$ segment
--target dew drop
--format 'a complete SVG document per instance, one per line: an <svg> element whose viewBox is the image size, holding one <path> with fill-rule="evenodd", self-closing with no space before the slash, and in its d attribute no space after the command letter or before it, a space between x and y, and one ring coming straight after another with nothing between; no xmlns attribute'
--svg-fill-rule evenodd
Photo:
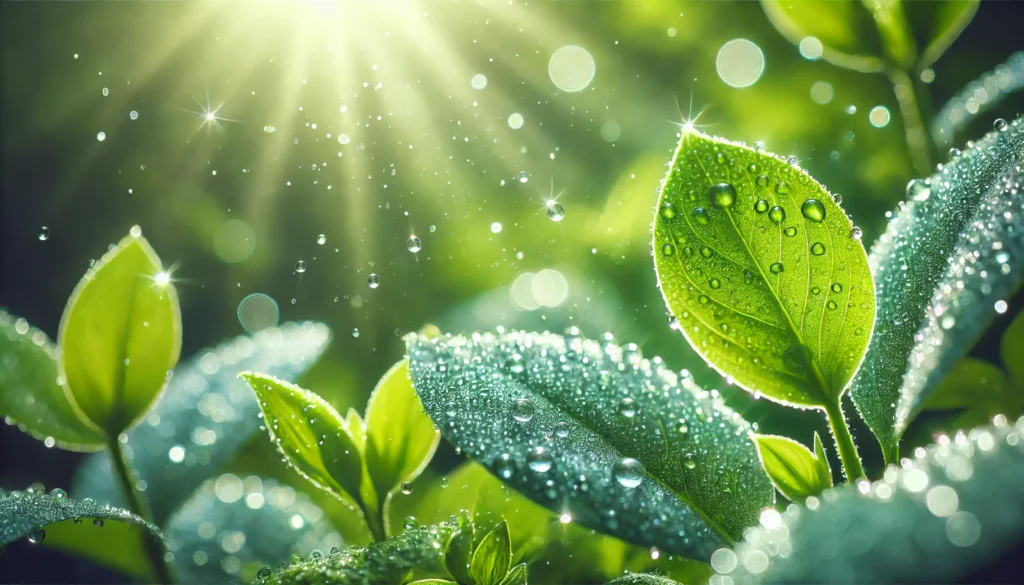
<svg viewBox="0 0 1024 585"><path fill-rule="evenodd" d="M97 133L96 137L97 141L101 142L105 140L106 136L105 132L101 131Z"/></svg>
<svg viewBox="0 0 1024 585"><path fill-rule="evenodd" d="M930 187L927 181L922 179L914 179L907 183L906 194L907 200L920 201L924 201L928 199L930 195Z"/></svg>
<svg viewBox="0 0 1024 585"><path fill-rule="evenodd" d="M998 132L1002 132L1007 130L1008 124L1006 120L1001 118L997 118L993 123L993 129Z"/></svg>
<svg viewBox="0 0 1024 585"><path fill-rule="evenodd" d="M38 544L42 543L46 535L45 530L41 528L37 528L28 533L28 541L33 544Z"/></svg>
<svg viewBox="0 0 1024 585"><path fill-rule="evenodd" d="M422 248L422 243L420 238L412 234L408 239L406 243L407 248L410 252L415 253L419 252Z"/></svg>
<svg viewBox="0 0 1024 585"><path fill-rule="evenodd" d="M701 305L702 304L708 304L710 300L708 296L706 295L701 295L697 298Z"/></svg>
<svg viewBox="0 0 1024 585"><path fill-rule="evenodd" d="M619 414L627 418L631 418L635 416L637 410L635 401L631 398L627 397L621 400L617 409Z"/></svg>
<svg viewBox="0 0 1024 585"><path fill-rule="evenodd" d="M380 282L379 276L372 272L367 278L367 283L371 289L375 289L379 286Z"/></svg>
<svg viewBox="0 0 1024 585"><path fill-rule="evenodd" d="M840 282L836 282L831 285L831 289L833 293L841 293L843 290L843 286Z"/></svg>
<svg viewBox="0 0 1024 585"><path fill-rule="evenodd" d="M63 499L67 498L67 493L63 489L59 488L54 488L56 489L51 490L50 495L57 499Z"/></svg>
<svg viewBox="0 0 1024 585"><path fill-rule="evenodd" d="M316 241L318 245L323 245L326 243L327 239L325 235L326 234L321 234L317 237Z"/></svg>
<svg viewBox="0 0 1024 585"><path fill-rule="evenodd" d="M531 401L528 398L522 397L514 400L512 407L512 416L516 421L524 423L530 421L534 414L535 408Z"/></svg>
<svg viewBox="0 0 1024 585"><path fill-rule="evenodd" d="M833 301L828 301L827 306L830 310L834 310L837 308L837 304Z"/></svg>
<svg viewBox="0 0 1024 585"><path fill-rule="evenodd" d="M509 479L514 475L515 469L514 463L508 454L501 454L495 458L492 464L497 475L503 479Z"/></svg>
<svg viewBox="0 0 1024 585"><path fill-rule="evenodd" d="M257 579L262 580L268 579L272 574L272 569L268 566L262 566L257 573Z"/></svg>
<svg viewBox="0 0 1024 585"><path fill-rule="evenodd" d="M539 473L544 473L550 470L553 464L553 458L548 450L542 447L536 447L530 451L527 457L527 463L529 468L533 471Z"/></svg>
<svg viewBox="0 0 1024 585"><path fill-rule="evenodd" d="M949 157L951 161L955 161L962 157L962 150L955 148L951 148L949 151Z"/></svg>
<svg viewBox="0 0 1024 585"><path fill-rule="evenodd" d="M672 219L676 217L677 213L675 206L670 202L664 202L661 207L661 216L666 219Z"/></svg>
<svg viewBox="0 0 1024 585"><path fill-rule="evenodd" d="M417 520L414 516L408 516L403 523L403 527L407 530L412 530L418 528L419 524Z"/></svg>
<svg viewBox="0 0 1024 585"><path fill-rule="evenodd" d="M295 272L300 273L300 274L306 272L307 268L306 263L301 260L296 263L294 268Z"/></svg>
<svg viewBox="0 0 1024 585"><path fill-rule="evenodd" d="M706 225L710 222L710 217L706 209L698 207L692 211L692 215L695 222L700 225Z"/></svg>
<svg viewBox="0 0 1024 585"><path fill-rule="evenodd" d="M788 194L790 189L789 184L785 181L779 181L775 186L775 192L780 195L784 195Z"/></svg>
<svg viewBox="0 0 1024 585"><path fill-rule="evenodd" d="M549 201L546 205L546 212L549 219L555 222L560 222L565 216L565 211L564 206L556 201Z"/></svg>
<svg viewBox="0 0 1024 585"><path fill-rule="evenodd" d="M695 469L696 465L695 461L689 458L684 461L684 466L685 468L690 470Z"/></svg>
<svg viewBox="0 0 1024 585"><path fill-rule="evenodd" d="M767 187L769 183L769 178L765 175L759 175L755 181L757 186L762 187Z"/></svg>
<svg viewBox="0 0 1024 585"><path fill-rule="evenodd" d="M565 438L569 436L569 424L563 421L564 422L559 422L555 425L555 429L554 433L556 437L561 438Z"/></svg>
<svg viewBox="0 0 1024 585"><path fill-rule="evenodd" d="M819 256L824 255L826 250L824 245L820 242L815 242L810 249L812 254Z"/></svg>
<svg viewBox="0 0 1024 585"><path fill-rule="evenodd" d="M703 247L700 251L701 256L705 258L709 258L713 255L713 251L708 247Z"/></svg>
<svg viewBox="0 0 1024 585"><path fill-rule="evenodd" d="M733 185L729 183L718 183L710 188L709 193L709 197L714 204L720 207L729 207L735 202L736 196L736 191Z"/></svg>
<svg viewBox="0 0 1024 585"><path fill-rule="evenodd" d="M670 244L667 243L662 246L662 254L667 257L671 257L674 253L674 247Z"/></svg>
<svg viewBox="0 0 1024 585"><path fill-rule="evenodd" d="M795 227L791 226L784 229L783 233L788 237L793 237L797 234L797 230Z"/></svg>
<svg viewBox="0 0 1024 585"><path fill-rule="evenodd" d="M757 213L762 214L768 211L769 205L767 201L763 199L759 199L759 200L755 202L754 209Z"/></svg>
<svg viewBox="0 0 1024 585"><path fill-rule="evenodd" d="M751 174L755 174L759 172L760 168L756 163L750 163L752 164L748 165L747 169Z"/></svg>
<svg viewBox="0 0 1024 585"><path fill-rule="evenodd" d="M406 495L412 494L413 490L413 486L411 482L404 482L401 486L401 492Z"/></svg>
<svg viewBox="0 0 1024 585"><path fill-rule="evenodd" d="M862 240L862 229L857 226L853 226L849 234L849 237L856 240Z"/></svg>
<svg viewBox="0 0 1024 585"><path fill-rule="evenodd" d="M721 285L720 280L716 278L711 278L709 281L709 286L713 289L719 289Z"/></svg>
<svg viewBox="0 0 1024 585"><path fill-rule="evenodd" d="M815 222L822 222L825 218L825 207L821 202L815 199L808 199L801 205L801 211L804 217Z"/></svg>
<svg viewBox="0 0 1024 585"><path fill-rule="evenodd" d="M622 486L628 488L634 488L639 486L642 482L646 472L642 463L635 459L631 458L625 458L613 464L612 474L613 478Z"/></svg>
<svg viewBox="0 0 1024 585"><path fill-rule="evenodd" d="M50 235L50 231L48 227L43 226L38 229L37 234L37 238L41 241L45 241L49 239Z"/></svg>
<svg viewBox="0 0 1024 585"><path fill-rule="evenodd" d="M783 272L784 268L783 264L779 262L775 262L770 265L769 270L774 274L779 274Z"/></svg>
<svg viewBox="0 0 1024 585"><path fill-rule="evenodd" d="M815 286L811 288L811 290L812 294L816 295L820 294L821 290L819 287Z"/></svg>
<svg viewBox="0 0 1024 585"><path fill-rule="evenodd" d="M770 220L777 224L781 224L785 220L786 216L785 210L780 206L775 205L768 211L768 216Z"/></svg>

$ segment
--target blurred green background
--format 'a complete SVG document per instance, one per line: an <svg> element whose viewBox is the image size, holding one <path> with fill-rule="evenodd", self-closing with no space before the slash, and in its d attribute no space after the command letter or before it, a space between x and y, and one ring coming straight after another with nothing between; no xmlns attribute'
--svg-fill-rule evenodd
<svg viewBox="0 0 1024 585"><path fill-rule="evenodd" d="M683 119L695 119L704 131L798 157L801 166L837 194L870 244L915 174L893 88L884 75L860 73L808 58L774 29L758 2L295 2L41 2L0 4L2 43L3 200L0 304L55 337L63 303L89 264L137 223L168 266L173 265L184 319L183 356L274 321L270 303L240 306L254 292L274 299L279 321L321 320L334 331L333 347L303 382L341 408L362 405L377 379L404 353L400 335L430 323L454 334L496 327L555 330L574 325L592 337L608 331L725 392L731 404L765 432L783 432L806 442L825 426L817 413L789 411L726 386L669 326L650 258L650 225L658 187ZM1011 23L1024 21L1017 2L984 3L974 20L937 64L922 100L927 113L1023 46ZM78 455L53 451L9 428L0 428L5 488L42 480L49 487L66 484ZM722 47L741 38L760 49L763 69L748 88L727 85L715 64ZM1022 105L1019 95L998 105L954 141L980 136L998 115L1012 120ZM873 438L854 422L869 467L881 461ZM561 66L548 69L558 48L580 46ZM248 460L275 459L266 441L259 442ZM546 203L554 199L565 208L562 221L550 220ZM433 466L443 471L458 459L443 448ZM594 78L579 92L559 90L586 77L590 61ZM423 243L416 254L407 248L413 234ZM1006 322L1021 306L1014 298Z"/></svg>

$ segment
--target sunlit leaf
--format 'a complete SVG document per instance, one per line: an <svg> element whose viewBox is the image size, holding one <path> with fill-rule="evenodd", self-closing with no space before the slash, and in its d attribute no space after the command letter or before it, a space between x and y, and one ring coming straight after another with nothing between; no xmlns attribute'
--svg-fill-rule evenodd
<svg viewBox="0 0 1024 585"><path fill-rule="evenodd" d="M416 477L429 462L438 444L440 436L429 416L425 414L419 398L413 389L409 376L408 360L402 360L390 369L382 378L369 398L365 420L366 464L379 498L383 499L388 493L397 489L403 483ZM350 426L356 425L355 421L351 421Z"/></svg>
<svg viewBox="0 0 1024 585"><path fill-rule="evenodd" d="M634 344L626 348L554 335L516 332L495 337L491 334L430 339L407 337L413 383L427 410L446 438L511 486L556 513L568 513L575 521L632 542L696 558L706 558L714 549L739 537L745 527L755 524L760 509L773 503L775 490L760 469L746 423L707 392L695 387L690 379L665 370L659 363L642 359Z"/></svg>
<svg viewBox="0 0 1024 585"><path fill-rule="evenodd" d="M102 257L84 276L71 296L62 318L58 339L60 350L60 371L75 401L89 420L104 430L108 436L115 437L127 428L148 409L166 382L169 370L177 363L181 344L181 319L176 291L156 254L136 226L120 243Z"/></svg>
<svg viewBox="0 0 1024 585"><path fill-rule="evenodd" d="M877 288L878 316L871 344L851 389L852 398L881 445L887 461L893 463L903 429L944 374L968 350L995 313L995 305L1017 287L1024 268L1024 240L1018 236L1024 229L1020 209L1024 198L1017 187L1024 155L1024 125L1018 120L987 136L928 179L910 182L907 201L872 248L870 260Z"/></svg>
<svg viewBox="0 0 1024 585"><path fill-rule="evenodd" d="M250 337L242 336L226 342L216 348L203 350L176 368L173 376L144 423L137 425L126 433L132 465L147 488L143 493L157 523L164 523L173 511L215 470L221 468L236 451L257 433L262 422L258 417L260 410L254 394L245 382L236 377L243 370L261 371L282 379L294 380L315 362L330 340L330 331L322 323L290 323L264 330ZM126 502L118 485L107 453L99 453L87 459L79 468L73 490L76 497L92 497L99 501L122 506Z"/></svg>
<svg viewBox="0 0 1024 585"><path fill-rule="evenodd" d="M1002 362L1019 390L1024 391L1024 360L1019 356L1024 356L1024 312L1019 312L1003 336L1000 349Z"/></svg>
<svg viewBox="0 0 1024 585"><path fill-rule="evenodd" d="M162 538L158 528L126 510L98 504L93 501L71 499L61 491L46 493L32 493L24 491L7 492L0 490L0 548L25 537L37 542L45 542L47 527L68 520L78 519L89 524L89 528L97 528L96 524L102 525L106 521L124 522L137 525L147 532L149 538ZM60 530L68 529L61 525ZM97 535L102 539L102 532ZM101 521L94 524L93 520Z"/></svg>
<svg viewBox="0 0 1024 585"><path fill-rule="evenodd" d="M755 435L755 442L763 467L777 489L789 500L800 503L810 496L815 496L832 486L832 476L819 435L814 433L814 453L801 444L786 437L766 435Z"/></svg>
<svg viewBox="0 0 1024 585"><path fill-rule="evenodd" d="M356 442L349 434L344 420L331 405L314 393L287 382L263 374L241 373L241 377L249 384L258 397L266 426L271 439L290 464L302 475L323 489L334 492L338 498L361 496L359 489L362 477L362 454Z"/></svg>
<svg viewBox="0 0 1024 585"><path fill-rule="evenodd" d="M779 516L762 518L762 526L751 531L733 550L717 551L711 562L721 576L727 576L737 585L752 583L948 583L957 581L1019 547L1024 538L1024 419L1010 425L1003 417L995 426L978 428L955 440L947 440L927 448L927 455L903 466L888 466L883 479L861 486L845 485L826 493L808 508L792 506Z"/></svg>
<svg viewBox="0 0 1024 585"><path fill-rule="evenodd" d="M794 44L798 45L807 37L816 38L821 44L821 57L838 66L863 72L875 72L884 70L882 40L871 13L859 2L798 2L791 0L761 0L762 7L775 28Z"/></svg>
<svg viewBox="0 0 1024 585"><path fill-rule="evenodd" d="M501 580L500 585L526 585L528 578L528 571L527 566L524 562L511 568L503 580Z"/></svg>
<svg viewBox="0 0 1024 585"><path fill-rule="evenodd" d="M44 333L31 326L23 319L16 318L0 308L0 415L12 419L21 429L50 446L79 451L102 449L107 441L102 431L82 415L68 397L59 381L56 349Z"/></svg>
<svg viewBox="0 0 1024 585"><path fill-rule="evenodd" d="M168 521L166 531L169 548L174 554L173 568L178 583L240 584L252 582L262 567L288 562L294 554L306 557L319 551L324 555L333 547L342 546L342 540L320 509L307 496L273 480L255 476L239 477L229 473L207 480Z"/></svg>
<svg viewBox="0 0 1024 585"><path fill-rule="evenodd" d="M915 29L921 31L917 36L926 38L917 67L923 69L932 65L952 44L971 21L976 13L980 4L980 0L949 0L941 2L909 2L905 4L911 17L911 22Z"/></svg>
<svg viewBox="0 0 1024 585"><path fill-rule="evenodd" d="M469 575L472 582L476 585L499 585L507 573L511 565L511 544L507 522L502 521L484 536L474 551L470 560Z"/></svg>
<svg viewBox="0 0 1024 585"><path fill-rule="evenodd" d="M989 111L1003 102L1007 97L1024 88L1024 51L1017 51L1005 62L964 87L944 105L936 116L931 127L932 140L938 145L947 147L953 144L958 134L975 120L989 115Z"/></svg>
<svg viewBox="0 0 1024 585"><path fill-rule="evenodd" d="M691 346L720 372L747 390L786 404L817 407L836 404L861 361L874 323L874 290L865 252L849 219L830 194L807 173L775 156L685 128L668 175L664 181L654 226L655 265L666 302Z"/></svg>

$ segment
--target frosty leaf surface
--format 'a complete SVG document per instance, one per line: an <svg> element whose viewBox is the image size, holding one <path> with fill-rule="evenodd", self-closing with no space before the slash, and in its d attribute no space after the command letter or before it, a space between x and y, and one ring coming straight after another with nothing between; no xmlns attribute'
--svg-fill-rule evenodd
<svg viewBox="0 0 1024 585"><path fill-rule="evenodd" d="M90 451L103 448L106 442L103 432L83 416L69 400L59 380L56 349L45 333L29 325L24 319L18 318L0 309L0 416L9 417L23 430L36 438L64 449L79 451Z"/></svg>
<svg viewBox="0 0 1024 585"><path fill-rule="evenodd" d="M643 546L654 546L680 555L703 559L714 549L739 537L744 528L755 523L760 509L774 502L774 491L759 466L747 423L716 399L716 394L698 389L689 378L664 369L659 360L644 360L635 345L625 346L545 333L513 333L467 337L406 337L413 383L428 413L448 440L518 491L559 514L568 512L574 521Z"/></svg>
<svg viewBox="0 0 1024 585"><path fill-rule="evenodd" d="M907 201L872 248L870 258L878 293L878 320L865 360L851 387L852 398L881 445L888 462L894 461L900 436L913 415L944 373L969 349L995 313L995 301L1006 298L1019 284L1024 262L1024 227L1021 210L1024 200L1019 185L1024 147L1024 125L1019 119L992 132L926 180L910 182Z"/></svg>
<svg viewBox="0 0 1024 585"><path fill-rule="evenodd" d="M874 289L863 247L849 219L827 191L807 173L776 156L685 128L663 186L654 225L654 261L664 298L690 345L718 371L746 389L785 404L816 407L837 403L861 361L874 323Z"/></svg>
<svg viewBox="0 0 1024 585"><path fill-rule="evenodd" d="M819 502L808 507L790 506L780 517L762 518L762 526L751 531L734 549L718 552L711 562L721 576L727 576L737 585L753 583L952 583L1019 547L1024 537L1024 418L1014 424L999 416L993 426L977 428L955 439L947 438L927 448L927 454L906 466L889 466L882 479L865 485L866 493L849 484L823 494Z"/></svg>
<svg viewBox="0 0 1024 585"><path fill-rule="evenodd" d="M628 573L607 583L606 585L680 585L678 582L663 576L645 573Z"/></svg>
<svg viewBox="0 0 1024 585"><path fill-rule="evenodd" d="M99 504L89 500L75 500L68 497L61 492L41 493L32 493L25 491L8 492L0 490L0 548L23 537L30 537L40 542L45 542L45 530L47 526L78 518L93 524L92 520L111 521L130 523L142 527L149 538L162 538L158 528L126 510Z"/></svg>
<svg viewBox="0 0 1024 585"><path fill-rule="evenodd" d="M168 547L174 554L173 570L178 583L206 583L213 585L252 583L261 567L288 562L294 554L305 557L318 550L325 552L336 546L341 546L342 540L320 508L313 504L306 495L274 480L255 476L238 477L232 474L223 474L205 481L168 521L166 531Z"/></svg>
<svg viewBox="0 0 1024 585"><path fill-rule="evenodd" d="M259 407L253 391L236 375L245 370L261 371L285 380L294 380L313 364L326 347L331 337L329 329L323 323L289 323L228 341L215 348L203 350L176 368L166 388L144 421L127 431L132 465L147 485L145 495L156 522L161 523L214 471L223 466L236 450L260 430ZM125 501L116 480L107 453L99 453L86 460L78 470L73 490L76 496L94 498L99 501L120 504Z"/></svg>

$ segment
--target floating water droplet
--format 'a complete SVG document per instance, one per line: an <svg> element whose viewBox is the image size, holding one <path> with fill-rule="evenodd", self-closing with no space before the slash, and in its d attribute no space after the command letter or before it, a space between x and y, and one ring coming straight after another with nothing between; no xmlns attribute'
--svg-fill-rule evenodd
<svg viewBox="0 0 1024 585"><path fill-rule="evenodd" d="M367 278L367 283L371 289L375 289L379 286L380 282L379 276L372 272Z"/></svg>
<svg viewBox="0 0 1024 585"><path fill-rule="evenodd" d="M825 254L825 246L820 242L815 242L810 249L812 254L815 255L820 256Z"/></svg>
<svg viewBox="0 0 1024 585"><path fill-rule="evenodd" d="M612 474L613 478L622 486L628 488L637 488L642 482L646 472L642 463L635 459L631 458L625 458L618 461L613 465Z"/></svg>
<svg viewBox="0 0 1024 585"><path fill-rule="evenodd" d="M496 474L503 479L509 479L514 475L515 469L514 463L508 454L501 454L494 459L493 466Z"/></svg>
<svg viewBox="0 0 1024 585"><path fill-rule="evenodd" d="M106 136L105 132L101 131L97 133L96 138L97 140L101 142L105 140Z"/></svg>
<svg viewBox="0 0 1024 585"><path fill-rule="evenodd" d="M37 528L29 532L28 537L28 541L33 544L38 544L42 543L46 535L45 530L41 528Z"/></svg>
<svg viewBox="0 0 1024 585"><path fill-rule="evenodd" d="M548 450L542 447L536 447L530 451L527 457L527 463L529 468L533 471L539 473L544 473L550 470L553 464L553 458Z"/></svg>
<svg viewBox="0 0 1024 585"><path fill-rule="evenodd" d="M514 400L512 407L512 416L516 421L524 423L530 421L534 414L535 408L532 402L528 398L522 397Z"/></svg>
<svg viewBox="0 0 1024 585"><path fill-rule="evenodd" d="M129 114L130 119L134 121L138 119L138 112L134 110L131 110Z"/></svg>
<svg viewBox="0 0 1024 585"><path fill-rule="evenodd" d="M768 216L770 220L777 224L781 224L785 220L786 216L785 210L780 206L775 205L768 211Z"/></svg>
<svg viewBox="0 0 1024 585"><path fill-rule="evenodd" d="M528 182L529 180L529 174L525 171L521 171L517 176L517 178L519 182L524 184Z"/></svg>
<svg viewBox="0 0 1024 585"><path fill-rule="evenodd" d="M37 238L41 241L45 241L49 239L50 233L49 228L45 226L41 226L37 232Z"/></svg>
<svg viewBox="0 0 1024 585"><path fill-rule="evenodd" d="M719 183L709 188L709 197L714 204L720 207L729 207L735 202L736 196L736 191L733 185L729 183Z"/></svg>
<svg viewBox="0 0 1024 585"><path fill-rule="evenodd" d="M797 232L796 228L792 226L785 228L786 229L782 232L788 237L792 237L796 236Z"/></svg>
<svg viewBox="0 0 1024 585"><path fill-rule="evenodd" d="M443 488L447 488L449 484L449 481L447 477L442 477L439 482L440 487Z"/></svg>
<svg viewBox="0 0 1024 585"><path fill-rule="evenodd" d="M764 199L760 199L755 202L754 208L756 212L762 214L768 211L769 207L769 203Z"/></svg>
<svg viewBox="0 0 1024 585"><path fill-rule="evenodd" d="M406 495L412 494L413 490L413 486L411 482L405 482L401 484L401 492Z"/></svg>
<svg viewBox="0 0 1024 585"><path fill-rule="evenodd" d="M693 219L697 224L702 225L706 225L710 222L710 217L706 209L700 207L693 209L692 214Z"/></svg>
<svg viewBox="0 0 1024 585"><path fill-rule="evenodd" d="M327 239L325 235L326 234L319 234L316 240L317 244L319 245L323 245L326 243Z"/></svg>
<svg viewBox="0 0 1024 585"><path fill-rule="evenodd" d="M783 264L779 262L776 262L771 264L769 268L771 273L775 274L779 274L783 272L784 268Z"/></svg>
<svg viewBox="0 0 1024 585"><path fill-rule="evenodd" d="M637 410L635 401L629 397L621 399L617 409L619 414L627 418L631 418L635 416Z"/></svg>
<svg viewBox="0 0 1024 585"><path fill-rule="evenodd" d="M414 253L419 252L422 248L422 244L421 239L414 235L411 235L406 242L408 251Z"/></svg>
<svg viewBox="0 0 1024 585"><path fill-rule="evenodd" d="M822 222L825 218L826 213L824 205L819 200L813 199L808 199L801 205L801 211L804 217L815 222Z"/></svg>
<svg viewBox="0 0 1024 585"><path fill-rule="evenodd" d="M661 207L661 214L663 218L668 219L672 219L677 216L677 212L675 206L670 202L664 202Z"/></svg>
<svg viewBox="0 0 1024 585"><path fill-rule="evenodd" d="M307 267L305 262L301 260L296 263L294 268L295 272L300 273L300 274L306 272Z"/></svg>
<svg viewBox="0 0 1024 585"><path fill-rule="evenodd" d="M565 210L562 204L561 204L556 201L550 201L546 203L546 212L549 219L556 222L560 222L565 216Z"/></svg>

